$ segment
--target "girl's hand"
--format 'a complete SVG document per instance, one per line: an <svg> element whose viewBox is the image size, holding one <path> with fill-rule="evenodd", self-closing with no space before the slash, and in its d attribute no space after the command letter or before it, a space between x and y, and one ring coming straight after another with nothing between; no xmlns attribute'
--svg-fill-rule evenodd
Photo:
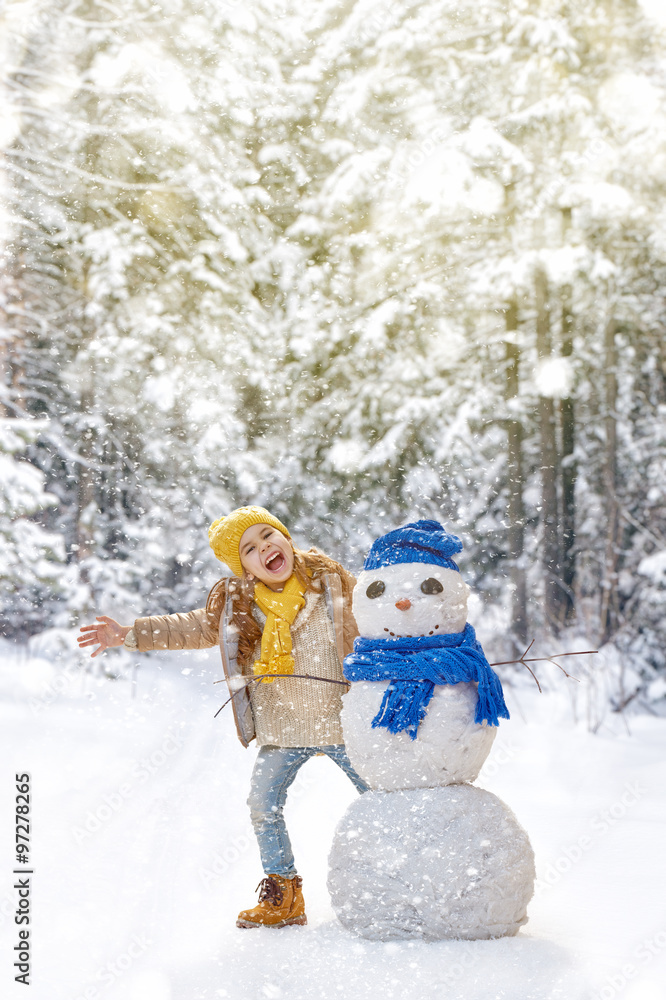
<svg viewBox="0 0 666 1000"><path fill-rule="evenodd" d="M80 648L98 644L99 646L95 651L91 653L91 657L95 657L109 648L123 645L125 637L130 630L130 626L124 627L114 620L105 616L97 616L96 621L103 624L84 625L80 627L81 635L76 637Z"/></svg>

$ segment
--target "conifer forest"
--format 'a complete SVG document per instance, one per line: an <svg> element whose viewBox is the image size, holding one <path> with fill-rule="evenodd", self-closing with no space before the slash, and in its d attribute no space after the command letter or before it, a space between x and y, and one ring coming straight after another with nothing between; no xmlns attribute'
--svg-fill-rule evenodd
<svg viewBox="0 0 666 1000"><path fill-rule="evenodd" d="M4 640L16 644L103 613L123 619L200 607L221 570L208 546L207 525L235 507L258 502L283 519L300 545L317 545L357 573L373 538L411 519L436 518L464 540L460 568L480 600L478 615L507 661L536 637L556 648L606 649L614 680L603 689L612 709L666 712L666 21L659 0L300 0L10 0L0 8L0 258L0 581Z"/></svg>

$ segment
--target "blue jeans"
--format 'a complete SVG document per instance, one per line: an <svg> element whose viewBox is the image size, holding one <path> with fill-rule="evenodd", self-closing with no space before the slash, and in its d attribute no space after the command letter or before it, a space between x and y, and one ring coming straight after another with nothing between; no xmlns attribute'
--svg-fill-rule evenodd
<svg viewBox="0 0 666 1000"><path fill-rule="evenodd" d="M348 758L344 744L315 747L282 747L267 745L261 746L252 774L250 794L247 800L265 874L274 874L289 878L297 874L291 845L284 821L283 812L288 790L302 765L317 753L324 753L334 761L347 775L360 793L370 790L354 770Z"/></svg>

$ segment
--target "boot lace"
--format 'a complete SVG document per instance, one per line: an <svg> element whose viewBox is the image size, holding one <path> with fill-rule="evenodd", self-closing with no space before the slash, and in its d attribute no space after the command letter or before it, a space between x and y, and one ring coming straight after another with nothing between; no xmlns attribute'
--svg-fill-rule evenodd
<svg viewBox="0 0 666 1000"><path fill-rule="evenodd" d="M272 905L278 907L282 905L284 898L284 892L282 887L275 877L271 876L266 876L258 885L255 891L260 890L259 903L266 901ZM291 880L294 889L299 889L302 884L302 877L297 875Z"/></svg>
<svg viewBox="0 0 666 1000"><path fill-rule="evenodd" d="M272 905L277 907L281 906L284 896L283 890L275 878L268 876L261 880L255 891L260 890L259 903L266 901Z"/></svg>

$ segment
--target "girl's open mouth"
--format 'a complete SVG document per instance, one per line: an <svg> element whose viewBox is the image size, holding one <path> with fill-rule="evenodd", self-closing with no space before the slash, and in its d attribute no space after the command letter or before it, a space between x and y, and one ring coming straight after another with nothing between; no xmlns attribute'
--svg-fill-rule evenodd
<svg viewBox="0 0 666 1000"><path fill-rule="evenodd" d="M267 559L265 564L266 568L269 572L279 572L285 567L285 559L281 552L276 552Z"/></svg>

